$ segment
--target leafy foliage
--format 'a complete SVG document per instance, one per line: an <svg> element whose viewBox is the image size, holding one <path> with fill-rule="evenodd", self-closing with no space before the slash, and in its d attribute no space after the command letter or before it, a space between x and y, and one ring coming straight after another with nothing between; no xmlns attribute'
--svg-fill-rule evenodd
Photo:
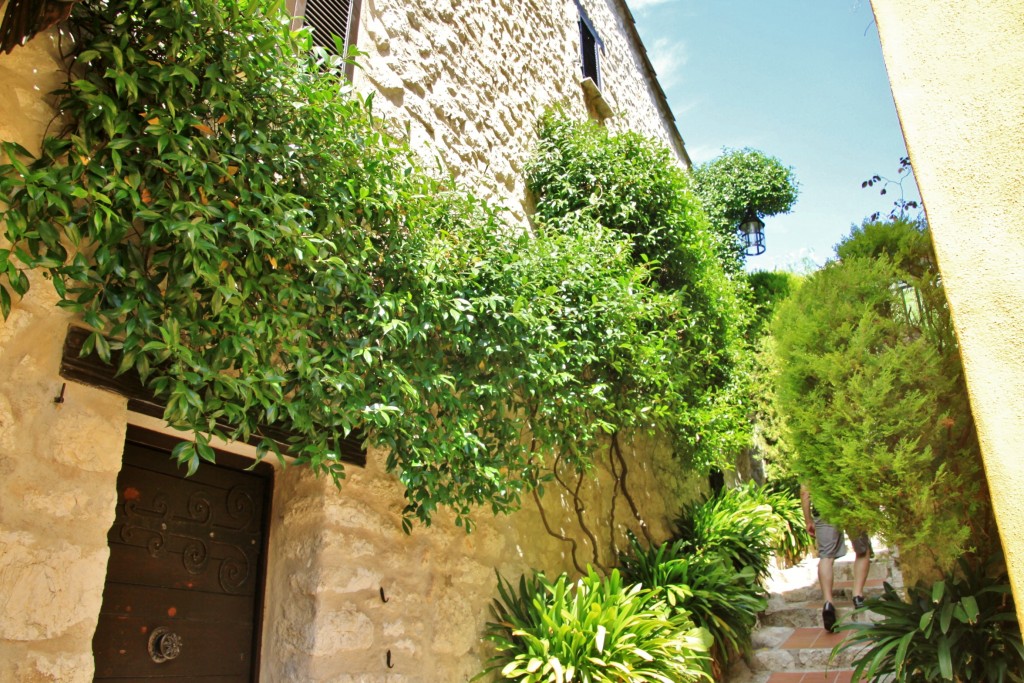
<svg viewBox="0 0 1024 683"><path fill-rule="evenodd" d="M855 648L858 653L854 665L854 680L862 675L869 680L881 679L912 683L944 680L995 683L1024 680L1024 651L1010 587L1005 572L987 573L961 563L961 573L947 576L931 585L919 584L908 589L906 601L888 584L880 597L868 599L864 607L881 616L878 622L840 624L841 629L852 631L837 648L837 652Z"/></svg>
<svg viewBox="0 0 1024 683"><path fill-rule="evenodd" d="M689 614L695 624L706 629L711 635L713 643L712 654L719 669L724 668L734 654L749 651L751 634L756 624L758 613L767 607L767 601L752 568L737 569L728 561L713 553L692 553L682 540L644 548L635 537L630 536L631 552L622 556L622 573L627 581L639 584L646 588L663 590L670 609Z"/></svg>
<svg viewBox="0 0 1024 683"><path fill-rule="evenodd" d="M743 493L751 498L771 507L775 523L769 531L773 553L776 558L790 565L794 565L804 558L813 545L813 540L805 526L798 490L793 488L785 481L772 481L762 487L748 487Z"/></svg>
<svg viewBox="0 0 1024 683"><path fill-rule="evenodd" d="M770 556L804 556L811 543L804 526L798 499L789 491L749 485L728 490L689 507L680 521L680 539L645 548L631 535L631 551L621 557L624 577L648 588L664 590L670 607L689 613L696 624L707 629L713 638L713 654L718 670L723 670L734 655L748 650L758 614L767 604L762 582L767 575Z"/></svg>
<svg viewBox="0 0 1024 683"><path fill-rule="evenodd" d="M714 258L715 235L709 231L701 204L693 193L689 176L674 161L668 148L636 133L610 134L606 128L591 121L578 122L548 112L540 121L538 149L526 168L529 189L535 197L537 223L559 228L566 217L584 218L630 236L638 259L656 264L659 284L666 290L686 290L687 301L698 303L726 288L720 265ZM720 342L727 330L721 317L710 316L704 322L707 335L717 335ZM706 304L698 305L698 312L709 308Z"/></svg>
<svg viewBox="0 0 1024 683"><path fill-rule="evenodd" d="M754 271L747 276L747 282L750 288L750 296L753 306L753 310L747 330L748 337L758 338L769 333L769 326L773 316L779 305L796 291L802 279L797 275L784 271Z"/></svg>
<svg viewBox="0 0 1024 683"><path fill-rule="evenodd" d="M491 605L495 621L488 624L488 639L494 643L497 653L480 677L499 670L502 679L538 683L567 683L571 681L586 681L596 683L622 681L669 683L710 679L707 673L707 633L694 626L688 615L680 610L670 610L660 592L625 584L617 569L603 579L592 571L574 585L564 573L551 583L540 573L521 578L518 589L499 576L499 598Z"/></svg>
<svg viewBox="0 0 1024 683"><path fill-rule="evenodd" d="M120 371L134 368L167 403L165 417L171 425L196 432L196 441L174 451L192 470L213 456L206 433L236 440L278 425L298 434L288 451L318 471L341 477L335 440L359 428L391 451L388 467L399 468L410 493L409 511L427 520L436 504L449 504L465 515L468 504L492 501L502 510L515 500L521 467L504 477L498 468L522 465L525 455L491 445L518 438L519 425L500 417L505 403L477 382L453 379L468 360L461 352L475 343L472 320L498 305L482 291L478 254L511 252L487 207L423 175L404 145L386 134L372 115L371 100L357 97L343 79L342 62L309 52L308 36L292 34L282 10L256 3L118 1L83 3L75 19L82 34L73 78L59 94L61 108L72 123L65 134L45 140L41 157L27 163L25 150L6 145L11 163L0 170L7 239L13 244L6 272L11 289L23 295L24 274L16 263L47 269L62 300L96 330L86 347L108 359L111 348L123 351ZM460 393L477 401L463 410ZM486 415L500 416L483 429ZM276 448L265 438L261 451Z"/></svg>
<svg viewBox="0 0 1024 683"><path fill-rule="evenodd" d="M789 522L775 513L772 506L763 495L760 489L750 486L724 490L718 494L694 503L685 508L677 522L677 538L686 552L714 555L730 563L736 570L751 569L758 584L768 578L769 559L775 546L784 536L784 530L789 528Z"/></svg>
<svg viewBox="0 0 1024 683"><path fill-rule="evenodd" d="M613 361L608 375L619 375L612 385L621 410L638 411L621 400L644 395L651 403L638 409L651 417L649 423L675 435L677 446L699 466L723 465L748 436L744 412L736 403L733 372L742 347L743 306L737 282L728 277L718 256L717 237L711 232L685 172L674 163L668 149L632 132L614 135L592 122L575 122L550 113L541 119L537 152L527 166L528 186L534 196L536 229L543 235L581 235L598 230L606 240L615 235L630 244L634 263L651 274L645 288L663 302L658 319L640 316L637 332L644 334L629 346L638 357L630 368ZM614 333L614 327L586 331L601 336Z"/></svg>
<svg viewBox="0 0 1024 683"><path fill-rule="evenodd" d="M671 681L708 678L707 650L711 647L714 671L721 672L734 654L747 651L758 614L767 604L760 578L765 576L770 553L795 544L809 545L798 502L789 492L753 487L730 490L691 509L684 538L645 548L630 534L631 550L620 557L622 568L603 580L591 571L573 590L564 574L552 584L540 572L520 579L518 590L499 576L499 598L492 607L495 621L488 625L488 638L495 643L497 654L483 675L500 669L505 678L529 681L602 681L606 680ZM685 665L686 670L644 669L650 662L631 671L613 663L626 660L636 648L669 666ZM608 667L607 678L600 678L594 666ZM711 635L705 642L696 636L702 632ZM686 642L683 646L674 644L680 637Z"/></svg>
<svg viewBox="0 0 1024 683"><path fill-rule="evenodd" d="M308 33L294 33L279 3L202 0L85 0L74 10L78 33L70 80L57 95L68 128L44 141L39 159L12 142L3 146L9 161L0 167L0 217L10 249L0 250L0 309L10 316L13 297L28 291L27 268L42 269L66 306L95 330L84 352L121 353L120 371L136 370L165 405L167 423L196 435L174 452L191 470L214 457L208 435L239 440L276 426L295 435L286 450L319 473L342 478L338 440L356 431L388 452L387 466L406 486L406 520L429 522L439 505L453 508L458 523L468 523L473 505L507 513L546 477L545 459L556 451L585 469L596 435L627 427L661 427L695 444L700 429L718 419L714 385L725 381L732 358L739 305L731 284L714 260L704 222L664 154L651 152L652 174L666 180L657 203L670 217L650 245L649 261L638 259L631 235L580 212L551 217L534 236L509 226L495 210L455 184L426 174L406 144L373 115L372 98L359 96L344 79L344 62L311 49ZM676 289L663 289L654 246L671 255ZM278 448L264 437L260 455ZM635 137L635 149L654 149ZM721 444L709 436L707 451Z"/></svg>
<svg viewBox="0 0 1024 683"><path fill-rule="evenodd" d="M777 356L772 350L773 341L769 331L769 325L776 309L800 284L800 277L792 273L780 271L758 271L746 275L749 292L750 309L745 330L746 348L737 374L741 379L739 386L751 425L752 437L748 453L762 464L765 479L777 484L784 484L795 492L798 488L798 483L790 471L789 462L792 456L792 448L787 440L776 404L774 379Z"/></svg>
<svg viewBox="0 0 1024 683"><path fill-rule="evenodd" d="M892 220L901 219L913 219L911 212L916 212L919 220L922 214L920 201L906 198L908 189L903 186L907 180L911 180L911 186L915 185L912 165L908 156L903 156L900 161L895 180L890 178L876 174L861 183L861 188L871 188L876 185L880 185L879 194L884 196L894 187L900 195L893 200L893 205L888 214L888 218ZM878 221L882 216L882 212L875 212L869 217L869 221Z"/></svg>
<svg viewBox="0 0 1024 683"><path fill-rule="evenodd" d="M983 558L998 546L956 342L927 231L916 223L897 221L889 223L866 223L836 248L840 258L812 275L780 309L773 326L780 361L779 402L797 452L792 467L809 487L823 516L847 528L872 529L899 546L907 566L949 570L958 556L973 546Z"/></svg>
<svg viewBox="0 0 1024 683"><path fill-rule="evenodd" d="M720 234L728 248L727 254L739 264L743 259L741 245L736 236L737 227L751 209L761 218L789 212L796 201L798 194L798 186L791 168L785 166L776 158L754 149L745 148L737 150L724 150L722 155L695 168L693 172L694 189L704 208L714 229Z"/></svg>

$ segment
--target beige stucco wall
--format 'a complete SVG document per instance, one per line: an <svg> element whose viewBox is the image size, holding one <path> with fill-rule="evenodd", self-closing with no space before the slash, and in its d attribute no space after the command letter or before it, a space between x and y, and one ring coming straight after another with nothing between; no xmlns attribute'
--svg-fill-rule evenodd
<svg viewBox="0 0 1024 683"><path fill-rule="evenodd" d="M487 655L480 637L496 587L495 569L513 579L534 566L553 574L595 561L595 550L582 524L597 538L596 562L608 567L624 544L624 528L640 529L629 502L609 469L609 450L599 450L597 470L581 487L582 525L569 493L553 483L542 501L548 527L578 545L574 564L571 542L551 536L532 497L519 514L495 519L486 510L476 516L477 529L469 536L442 513L431 528L405 535L400 530L401 486L382 469L383 454L372 451L367 469L352 468L342 490L298 467L277 472L271 527L261 669L263 681L413 682L448 683L470 679ZM127 412L124 398L68 382L63 405L52 402L63 386L57 369L69 315L56 307L51 285L35 276L32 291L0 325L0 681L89 681L93 670L91 642L101 601L107 557L106 535L114 517L115 487L127 421L154 429L160 423ZM416 9L395 0L365 0L360 45L369 53L359 83L363 89L379 89L378 109L400 128L409 121L415 144L428 156L435 155L477 190L510 207L516 219L526 222L522 164L533 144L535 120L547 106L560 105L581 119L587 115L579 80L576 11L572 2L421 3ZM642 54L628 36L618 0L587 1L588 10L607 46L602 61L607 102L617 113L608 126L635 129L669 142L677 140L652 87L644 81ZM61 83L49 35L0 58L0 138L36 148L53 115L46 93ZM695 496L702 482L682 477L661 443L623 439L623 456L629 468L627 489L655 538L664 538L681 501ZM563 472L564 483L575 489L576 476ZM385 666L389 649L394 669Z"/></svg>
<svg viewBox="0 0 1024 683"><path fill-rule="evenodd" d="M1024 217L1024 2L1016 0L872 0L893 93L929 221L959 341L997 519L1009 564L1019 617L1024 621L1024 508L1019 501L1024 489Z"/></svg>

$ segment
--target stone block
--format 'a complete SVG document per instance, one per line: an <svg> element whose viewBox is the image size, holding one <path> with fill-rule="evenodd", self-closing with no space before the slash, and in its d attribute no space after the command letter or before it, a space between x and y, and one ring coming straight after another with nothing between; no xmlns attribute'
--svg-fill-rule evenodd
<svg viewBox="0 0 1024 683"><path fill-rule="evenodd" d="M309 653L315 657L329 656L340 653L364 651L374 643L374 624L367 615L351 607L350 608L317 614L313 624L312 646Z"/></svg>
<svg viewBox="0 0 1024 683"><path fill-rule="evenodd" d="M793 628L785 626L764 626L755 630L752 635L751 644L755 650L769 648L777 648L788 639L793 632Z"/></svg>
<svg viewBox="0 0 1024 683"><path fill-rule="evenodd" d="M31 641L49 639L62 635L78 623L94 622L100 608L108 552L105 546L101 549L84 549L62 541L54 543L28 533L0 531L0 586L4 586L0 598L0 638L16 641Z"/></svg>
<svg viewBox="0 0 1024 683"><path fill-rule="evenodd" d="M794 651L789 650L771 649L756 650L750 657L749 664L752 671L772 672L792 670L799 665L794 655Z"/></svg>

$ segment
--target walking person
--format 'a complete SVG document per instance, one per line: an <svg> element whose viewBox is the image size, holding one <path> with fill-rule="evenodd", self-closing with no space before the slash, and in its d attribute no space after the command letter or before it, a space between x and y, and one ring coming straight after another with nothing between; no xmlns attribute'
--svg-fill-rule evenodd
<svg viewBox="0 0 1024 683"><path fill-rule="evenodd" d="M819 557L818 568L818 578L824 601L822 612L823 624L826 631L833 632L837 617L833 599L833 580L835 559L845 556L847 551L844 536L844 530L821 519L812 506L808 489L801 485L801 502L806 527L811 536L816 539ZM864 591L869 569L871 549L870 540L866 532L850 536L855 553L854 568L853 606L858 609L864 605Z"/></svg>

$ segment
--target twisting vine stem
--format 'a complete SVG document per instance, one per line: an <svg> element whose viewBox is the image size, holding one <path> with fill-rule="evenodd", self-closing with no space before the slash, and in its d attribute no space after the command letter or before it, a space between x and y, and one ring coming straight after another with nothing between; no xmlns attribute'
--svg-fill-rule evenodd
<svg viewBox="0 0 1024 683"><path fill-rule="evenodd" d="M601 564L599 557L599 545L596 536L586 524L584 517L585 507L581 498L580 493L585 477L583 472L576 470L577 484L573 494L574 506L581 528L590 540L593 548L594 566L595 566L607 571L607 567Z"/></svg>
<svg viewBox="0 0 1024 683"><path fill-rule="evenodd" d="M610 504L609 537L610 546L614 560L619 554L617 542L616 525L616 509L620 486L619 474L617 470L613 447L613 441L610 441L608 454L609 458L609 466L613 479L613 487Z"/></svg>
<svg viewBox="0 0 1024 683"><path fill-rule="evenodd" d="M556 458L553 468L554 478L567 494L572 497L574 511L581 529L591 542L594 562L594 566L606 569L599 561L599 551L596 537L587 525L584 517L585 507L579 495L584 477L583 473L577 470L577 482L575 488L571 488L559 474L563 457L561 453ZM574 565L578 566L575 556L577 545L574 543Z"/></svg>
<svg viewBox="0 0 1024 683"><path fill-rule="evenodd" d="M549 535L564 542L571 544L571 557L574 567L582 576L585 572L578 562L577 557L578 544L576 540L570 537L564 535L554 530L551 526L547 518L537 490L533 488L532 495L535 501L544 526Z"/></svg>
<svg viewBox="0 0 1024 683"><path fill-rule="evenodd" d="M621 474L620 478L622 491L630 507L632 514L639 524L641 530L649 544L654 545L654 540L647 524L640 513L638 507L629 492L627 486L628 466L622 453L621 446L619 442L619 431L612 434L612 447L616 454L621 466Z"/></svg>

